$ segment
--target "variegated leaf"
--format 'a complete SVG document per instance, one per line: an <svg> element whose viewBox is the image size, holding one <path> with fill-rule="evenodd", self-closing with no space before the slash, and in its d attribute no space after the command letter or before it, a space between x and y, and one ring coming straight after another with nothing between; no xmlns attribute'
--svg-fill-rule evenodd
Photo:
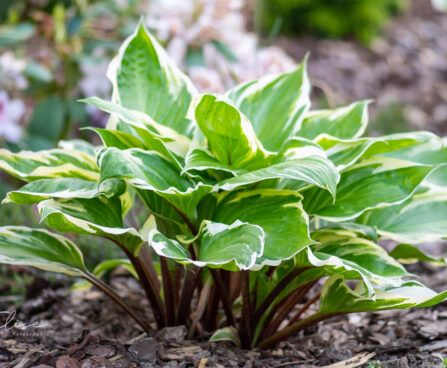
<svg viewBox="0 0 447 368"><path fill-rule="evenodd" d="M312 238L319 243L308 248L307 253L304 251L298 254L296 263L303 267L307 264L316 267L323 267L327 270L328 274L339 273L343 274L346 279L350 278L355 279L362 278L367 288L370 296L374 293L373 285L388 284L400 285L402 281L402 277L409 275L406 270L381 247L370 240L358 237L356 233L348 230L322 230L311 233Z"/></svg>
<svg viewBox="0 0 447 368"><path fill-rule="evenodd" d="M97 133L101 139L105 147L114 147L122 150L130 148L134 148L147 149L146 145L138 138L128 133L118 130L107 129L95 128L88 128L88 130L91 130Z"/></svg>
<svg viewBox="0 0 447 368"><path fill-rule="evenodd" d="M109 67L108 76L114 87L114 99L125 107L146 113L157 122L172 128L178 132L187 136L192 133L192 122L186 117L192 99L197 92L188 77L174 64L165 51L151 34L145 30L141 22L137 29L124 43L121 47L118 56L113 59Z"/></svg>
<svg viewBox="0 0 447 368"><path fill-rule="evenodd" d="M366 225L360 224L353 222L331 222L323 220L319 218L314 218L311 224L315 231L336 230L346 230L355 233L357 237L365 238L377 243L378 237L377 231L373 227Z"/></svg>
<svg viewBox="0 0 447 368"><path fill-rule="evenodd" d="M130 148L142 148L157 151L169 159L181 169L183 166L183 158L185 157L191 143L189 138L178 133L172 129L156 122L149 116L139 111L131 110L117 104L94 97L82 100L108 113L112 114L114 124L108 124L107 131L112 132L108 134L109 136L115 132L122 132L126 136L131 135L141 143ZM142 142L143 147L140 147Z"/></svg>
<svg viewBox="0 0 447 368"><path fill-rule="evenodd" d="M382 237L405 243L416 244L425 242L434 241L447 236L447 188L441 188L433 186L430 188L423 188L416 194L401 204L384 208L375 209L364 213L356 222L374 227Z"/></svg>
<svg viewBox="0 0 447 368"><path fill-rule="evenodd" d="M91 143L81 139L74 139L70 140L62 140L58 142L57 147L62 149L64 150L68 150L72 151L73 150L82 152L89 156L90 156L94 157L96 153L97 147L92 144Z"/></svg>
<svg viewBox="0 0 447 368"><path fill-rule="evenodd" d="M136 188L143 190L153 191L166 200L179 211L186 215L191 220L196 219L196 207L199 201L209 192L213 189L211 186L200 183L196 185L192 181L181 175L180 171L173 164L156 152L137 149L131 149L123 151L113 148L107 148L100 152L98 160L101 168L101 182L111 179L123 179Z"/></svg>
<svg viewBox="0 0 447 368"><path fill-rule="evenodd" d="M125 228L123 222L122 206L119 198L114 198L99 197L91 199L66 199L56 200L50 199L39 203L38 208L41 216L41 220L56 231L68 233L95 235L110 239L117 242L131 253L137 254L143 243L143 239L137 230L133 228Z"/></svg>
<svg viewBox="0 0 447 368"><path fill-rule="evenodd" d="M441 139L435 136L431 139L415 144L404 147L400 149L385 153L384 156L399 159L406 160L423 164L433 165L440 164L447 164L447 142L446 138Z"/></svg>
<svg viewBox="0 0 447 368"><path fill-rule="evenodd" d="M122 122L121 126L125 124L134 129L149 149L152 144L151 142L154 138L158 138L163 142L177 154L183 156L185 155L190 143L190 139L171 128L155 121L148 115L140 111L129 109L118 104L95 97L92 97L81 101L92 105L107 113L115 116ZM117 126L107 126L107 129L115 130Z"/></svg>
<svg viewBox="0 0 447 368"><path fill-rule="evenodd" d="M241 270L247 270L253 267L258 257L262 254L264 245L264 234L263 230L260 226L244 223L238 220L232 224L228 225L206 221L202 224L200 234L199 234L197 259L193 259L188 249L176 240L170 239L156 230L151 231L148 242L158 255L174 259L181 263L191 263L199 267L216 267L234 271Z"/></svg>
<svg viewBox="0 0 447 368"><path fill-rule="evenodd" d="M309 213L331 221L344 221L355 218L367 210L401 203L413 195L419 184L436 168L433 166L421 165L406 161L382 157L377 157L361 161L343 173L338 185L335 204L328 193L318 188L313 188L304 192L304 209Z"/></svg>
<svg viewBox="0 0 447 368"><path fill-rule="evenodd" d="M314 185L328 191L335 196L336 190L336 186L339 176L337 171L334 166L329 160L316 156L292 160L272 165L268 167L249 172L232 178L227 179L218 184L218 188L229 191L248 184L253 184L270 179L287 179L287 184L283 182L281 188L297 190L310 185Z"/></svg>
<svg viewBox="0 0 447 368"><path fill-rule="evenodd" d="M410 244L399 244L390 251L389 255L397 260L402 263L406 263L410 264L422 261L429 262L439 265L443 265L447 264L447 259L440 257L436 258L424 252L415 246Z"/></svg>
<svg viewBox="0 0 447 368"><path fill-rule="evenodd" d="M2 203L9 203L11 202L22 205L29 205L51 198L93 198L102 195L109 197L122 195L126 189L126 184L122 181L117 179L106 181L100 185L96 182L83 179L71 178L57 178L53 179L41 179L30 182L18 190L9 192Z"/></svg>
<svg viewBox="0 0 447 368"><path fill-rule="evenodd" d="M307 59L306 58L295 71L278 75L267 76L255 81L247 82L237 86L227 92L227 95L251 122L258 138L267 149L273 151L278 151L289 137L293 136L300 128L302 120L304 115L310 107L310 85L306 69Z"/></svg>
<svg viewBox="0 0 447 368"><path fill-rule="evenodd" d="M411 132L409 133L403 133L395 134L374 138L344 139L336 138L326 134L319 135L316 140L319 145L325 150L328 157L337 167L339 172L355 164L360 159L364 159L394 151L422 142L434 140L440 140L434 134L427 132Z"/></svg>
<svg viewBox="0 0 447 368"><path fill-rule="evenodd" d="M394 309L401 309L414 307L418 308L431 306L439 303L447 298L447 291L438 294L432 290L415 281L408 281L398 287L389 286L382 289L376 289L375 297L371 297L365 296L365 290L363 282L359 282L355 290L350 289L341 275L335 275L327 280L323 288L320 300L319 313L326 315L345 313L375 311Z"/></svg>
<svg viewBox="0 0 447 368"><path fill-rule="evenodd" d="M65 237L40 229L34 229L16 226L7 226L5 227L0 227L0 263L29 266L36 267L48 271L63 273L73 276L84 276L87 272L81 251L77 248L75 244Z"/></svg>
<svg viewBox="0 0 447 368"><path fill-rule="evenodd" d="M189 173L187 174L193 175L193 171L196 170L202 171L205 170L212 170L223 171L230 174L235 175L248 172L248 170L234 168L232 165L224 164L220 162L208 151L202 148L192 148L188 153L186 157L185 164L183 171Z"/></svg>
<svg viewBox="0 0 447 368"><path fill-rule="evenodd" d="M195 119L200 129L206 137L209 150L221 164L230 166L236 169L253 169L266 166L266 160L272 155L264 149L258 139L248 119L235 107L232 104L221 97L213 95L203 95L196 100L195 109Z"/></svg>
<svg viewBox="0 0 447 368"><path fill-rule="evenodd" d="M297 192L268 189L260 189L226 193L222 194L217 206L213 221L230 224L238 220L259 226L264 230L265 236L264 253L257 259L257 266L268 265L277 265L295 255L301 250L307 246L315 242L309 238L308 218L301 206L301 197Z"/></svg>
<svg viewBox="0 0 447 368"><path fill-rule="evenodd" d="M327 134L337 138L346 139L358 138L363 134L368 123L368 105L371 101L361 101L350 105L332 110L315 110L307 113L299 130L296 135L300 137L311 139L317 138L321 134Z"/></svg>
<svg viewBox="0 0 447 368"><path fill-rule="evenodd" d="M35 152L29 151L22 151L18 153L13 153L4 149L0 149L0 168L9 174L25 181L31 181L41 179L66 177L90 180L95 180L99 179L99 170L93 157L81 151L70 149L58 149L54 149Z"/></svg>

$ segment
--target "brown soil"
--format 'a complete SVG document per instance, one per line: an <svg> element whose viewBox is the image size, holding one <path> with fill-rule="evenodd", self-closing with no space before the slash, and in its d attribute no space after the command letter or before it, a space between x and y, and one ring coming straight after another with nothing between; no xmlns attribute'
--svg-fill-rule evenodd
<svg viewBox="0 0 447 368"><path fill-rule="evenodd" d="M441 367L442 354L447 353L447 303L428 309L374 313L360 313L338 318L311 328L271 350L241 350L229 343L207 343L208 335L199 340L188 338L186 328L181 326L163 329L148 336L112 302L100 292L94 289L69 293L66 287L55 288L46 286L37 297L27 300L18 307L13 306L9 297L0 297L0 311L16 312L15 319L29 325L39 322L40 328L12 329L0 328L0 368L9 367L71 367L266 367L366 367L370 368L417 367ZM142 293L136 281L130 277L118 276L112 279L112 284L126 300L151 318ZM442 289L447 277L447 269L440 269L430 265L410 266L410 271L424 274L423 281L435 289ZM0 324L5 322L7 315L3 313ZM347 360L341 365L330 365Z"/></svg>

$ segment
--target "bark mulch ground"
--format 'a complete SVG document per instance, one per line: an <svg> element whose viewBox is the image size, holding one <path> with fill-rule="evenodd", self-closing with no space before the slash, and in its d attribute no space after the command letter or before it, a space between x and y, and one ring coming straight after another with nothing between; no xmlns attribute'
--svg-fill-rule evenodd
<svg viewBox="0 0 447 368"><path fill-rule="evenodd" d="M71 292L65 287L54 288L50 286L39 291L38 295L14 307L8 297L0 298L0 310L16 314L10 316L26 325L39 324L34 328L0 328L0 368L13 367L21 368L34 367L81 368L98 367L268 367L322 367L415 368L442 367L443 356L447 356L447 302L434 308L374 313L360 313L338 318L308 329L291 339L270 350L242 350L229 343L209 343L206 336L199 340L188 337L185 326L166 328L147 337L136 324L100 292L94 289ZM120 275L113 278L111 282L123 297L143 313L150 314L142 292L134 279ZM410 270L423 275L422 279L432 287L439 290L446 286L447 269L426 265L410 266ZM9 316L4 312L1 318L3 324Z"/></svg>

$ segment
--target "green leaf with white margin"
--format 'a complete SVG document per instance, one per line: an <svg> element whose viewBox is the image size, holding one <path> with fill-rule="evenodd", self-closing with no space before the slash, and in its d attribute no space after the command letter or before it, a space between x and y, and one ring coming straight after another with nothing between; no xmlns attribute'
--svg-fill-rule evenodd
<svg viewBox="0 0 447 368"><path fill-rule="evenodd" d="M181 263L191 263L199 267L215 267L233 271L252 269L257 259L262 253L264 246L264 231L260 226L244 223L238 220L229 225L207 221L202 222L201 230L199 235L200 241L198 248L197 260L192 259L187 249L177 241L168 238L155 229L150 232L148 243L158 255L174 259Z"/></svg>
<svg viewBox="0 0 447 368"><path fill-rule="evenodd" d="M192 122L186 117L192 99L197 93L196 89L186 75L175 65L166 52L140 22L136 30L121 46L118 56L113 59L109 66L107 74L112 83L114 89L113 93L115 101L128 108L144 112L160 123L172 128L178 132L187 136L191 135L193 126Z"/></svg>
<svg viewBox="0 0 447 368"><path fill-rule="evenodd" d="M237 169L254 169L266 166L266 161L272 155L264 149L258 139L249 120L235 107L221 96L213 95L201 95L195 102L195 119L200 129L205 136L207 140L209 150L216 158L221 163Z"/></svg>
<svg viewBox="0 0 447 368"><path fill-rule="evenodd" d="M444 265L447 263L446 259L440 257L436 258L425 253L415 246L410 244L399 244L391 251L389 253L390 256L400 261L399 262L408 264L415 263L422 261L434 263L438 265Z"/></svg>
<svg viewBox="0 0 447 368"><path fill-rule="evenodd" d="M74 139L70 140L62 140L58 142L57 147L66 150L73 150L80 151L90 156L95 157L97 147L86 141L79 139Z"/></svg>
<svg viewBox="0 0 447 368"><path fill-rule="evenodd" d="M318 218L314 218L314 223L310 225L317 231L332 230L346 230L353 231L357 236L371 240L377 243L378 239L378 235L375 229L369 226L360 224L353 222L329 222Z"/></svg>
<svg viewBox="0 0 447 368"><path fill-rule="evenodd" d="M125 258L123 259L117 259L107 260L102 262L95 267L93 271L93 275L99 278L102 278L106 273L115 269L121 266L128 270L131 275L138 279L138 276L136 272L129 259Z"/></svg>
<svg viewBox="0 0 447 368"><path fill-rule="evenodd" d="M406 161L382 157L373 157L373 158L361 161L343 173L337 187L336 200L333 204L332 199L328 193L318 188L311 188L304 193L303 206L307 213L318 216L329 221L344 221L355 218L370 209L379 208L400 203L411 197L421 182L434 170L435 166L421 165Z"/></svg>
<svg viewBox="0 0 447 368"><path fill-rule="evenodd" d="M90 130L97 133L101 139L105 147L115 147L122 150L130 148L138 148L145 149L146 147L142 141L136 137L128 133L122 131L116 130L96 128L86 128L86 130Z"/></svg>
<svg viewBox="0 0 447 368"><path fill-rule="evenodd" d="M423 185L427 187L432 188L436 190L441 191L447 190L447 165L445 164L441 164L434 170L424 182Z"/></svg>
<svg viewBox="0 0 447 368"><path fill-rule="evenodd" d="M352 231L342 230L321 230L311 233L311 237L319 243L309 247L306 252L301 252L297 257L301 266L306 256L308 262L315 267L324 267L328 269L329 273L343 273L345 277L355 279L361 277L364 281L371 296L373 292L373 283L377 285L384 284L392 284L396 286L400 285L404 276L409 276L406 270L380 246L370 240L358 237L356 233Z"/></svg>
<svg viewBox="0 0 447 368"><path fill-rule="evenodd" d="M441 238L447 237L447 188L443 188L432 186L429 188L422 188L413 196L401 204L384 208L377 209L366 212L356 222L374 227L382 237L405 243L416 244L426 242L435 241Z"/></svg>
<svg viewBox="0 0 447 368"><path fill-rule="evenodd" d="M234 327L230 326L231 327L226 327L216 330L210 338L209 341L211 342L228 341L233 342L236 346L240 347L242 345L237 331Z"/></svg>
<svg viewBox="0 0 447 368"><path fill-rule="evenodd" d="M213 189L211 186L200 183L196 184L181 175L180 171L170 162L158 153L153 151L147 151L139 149L129 149L124 151L113 148L105 148L98 155L98 161L101 168L101 183L111 179L122 179L126 181L135 188L153 191L162 197L187 216L190 220L194 220L197 214L197 204L205 195Z"/></svg>
<svg viewBox="0 0 447 368"><path fill-rule="evenodd" d="M314 185L330 192L335 197L337 183L339 179L339 175L337 170L331 161L327 159L323 150L314 143L309 144L301 140L292 140L287 143L287 149L277 157L278 163L225 180L217 185L219 188L228 191L244 185L251 184L270 179L286 179L286 181L279 184L280 189L290 189L285 185L291 185L293 190L297 190L310 185Z"/></svg>
<svg viewBox="0 0 447 368"><path fill-rule="evenodd" d="M400 149L421 142L440 139L433 134L428 132L412 132L408 133L400 133L374 138L346 139L339 139L326 134L319 135L316 141L326 152L328 158L336 165L338 170L341 171L353 165L361 158L365 159L373 156Z"/></svg>
<svg viewBox="0 0 447 368"><path fill-rule="evenodd" d="M388 286L382 289L375 289L376 293L374 297L369 297L365 296L365 291L363 282L359 282L354 290L348 287L342 275L335 275L328 279L323 287L320 300L319 310L318 314L329 315L333 315L346 313L376 311L393 309L418 308L427 307L438 304L447 298L447 290L439 294L415 281L408 281L397 287Z"/></svg>
<svg viewBox="0 0 447 368"><path fill-rule="evenodd" d="M402 159L423 164L427 164L431 165L438 164L443 164L447 163L447 138L440 138L435 136L434 138L420 143L412 145L390 152L383 154L383 156L399 159Z"/></svg>
<svg viewBox="0 0 447 368"><path fill-rule="evenodd" d="M81 151L70 149L58 149L45 150L36 152L28 151L22 151L18 153L13 153L4 149L0 149L0 169L15 177L25 181L31 181L41 179L67 177L84 179L93 181L99 179L99 170L95 162L95 158Z"/></svg>
<svg viewBox="0 0 447 368"><path fill-rule="evenodd" d="M137 193L143 202L152 214L155 215L157 222L157 228L165 234L164 228L168 226L174 226L174 229L178 227L183 230L174 232L177 234L181 232L188 232L188 229L183 218L180 215L173 206L157 193L152 191L136 189Z"/></svg>
<svg viewBox="0 0 447 368"><path fill-rule="evenodd" d="M30 205L51 198L93 198L102 195L107 197L118 196L124 193L126 189L126 184L120 180L110 180L105 182L100 185L97 182L74 178L57 178L53 179L42 179L31 182L27 184L18 190L9 192L2 203L13 203L21 205Z"/></svg>
<svg viewBox="0 0 447 368"><path fill-rule="evenodd" d="M207 144L205 135L198 129L195 132L185 159L185 166L182 172L185 172L191 175L194 170L199 171L210 170L225 171L224 175L236 175L248 172L248 170L235 168L232 165L223 163L218 160L208 148L206 148Z"/></svg>
<svg viewBox="0 0 447 368"><path fill-rule="evenodd" d="M138 276L136 272L129 259L114 259L108 260L102 262L95 267L92 273L96 278L100 279L107 273L114 270L119 267L123 267L133 276L138 280ZM85 280L75 283L69 290L85 290L89 289L92 285L89 281Z"/></svg>
<svg viewBox="0 0 447 368"><path fill-rule="evenodd" d="M149 116L143 112L126 108L118 104L95 97L91 97L81 101L90 104L109 114L117 116L121 121L135 129L136 132L140 135L142 139L146 144L149 149L151 145L150 139L158 138L165 143L167 147L180 156L185 156L190 143L190 139L171 128L162 124L156 122ZM116 126L109 126L106 128L112 130L116 128ZM172 145L168 144L172 141Z"/></svg>
<svg viewBox="0 0 447 368"><path fill-rule="evenodd" d="M130 253L137 254L140 248L144 242L137 230L133 228L124 228L122 214L122 206L119 198L114 198L98 197L91 199L64 199L56 200L50 199L39 203L38 207L41 218L45 223L56 231L68 233L94 235L99 236L116 241L126 248Z"/></svg>
<svg viewBox="0 0 447 368"><path fill-rule="evenodd" d="M278 265L283 261L294 256L301 250L307 246L316 243L310 238L308 224L309 220L301 205L302 196L296 192L271 189L261 189L236 192L221 193L213 220L220 223L231 224L237 220L259 226L264 230L265 236L264 252L258 259L256 263L259 268L265 265Z"/></svg>
<svg viewBox="0 0 447 368"><path fill-rule="evenodd" d="M227 96L251 122L258 138L267 149L273 151L278 151L289 137L295 135L300 128L303 117L310 107L310 83L306 72L307 56L295 71L278 75L272 75L266 76L258 80L247 82L237 86L227 92Z"/></svg>
<svg viewBox="0 0 447 368"><path fill-rule="evenodd" d="M193 148L188 153L186 157L185 166L183 170L184 173L188 173L189 175L193 175L192 171L195 170L203 171L204 170L213 170L224 171L229 173L233 175L237 175L241 173L245 173L249 171L242 169L236 169L229 165L220 163L211 153L204 149L200 148Z"/></svg>
<svg viewBox="0 0 447 368"><path fill-rule="evenodd" d="M336 192L336 185L338 177L338 173L332 163L328 160L320 157L314 156L314 157L292 160L276 164L231 178L225 180L218 184L218 188L229 191L248 184L252 184L260 182L264 180L273 179L286 179L299 182L299 187L303 188L310 185L314 185L328 191L331 195L335 196ZM293 189L296 189L295 184Z"/></svg>
<svg viewBox="0 0 447 368"><path fill-rule="evenodd" d="M108 125L106 130L112 133L102 133L109 135L121 132L125 135L130 135L141 142L129 148L143 148L159 152L172 161L179 168L184 167L181 158L186 156L191 142L190 139L178 133L174 130L166 126L157 123L149 116L139 111L131 110L109 101L106 101L96 97L91 97L82 101L90 104L112 115L115 119L111 119L112 123ZM140 147L142 141L144 146ZM107 137L102 137L103 140Z"/></svg>
<svg viewBox="0 0 447 368"><path fill-rule="evenodd" d="M321 134L326 134L337 138L346 139L358 138L363 135L368 123L368 106L371 101L359 101L351 104L347 106L331 110L316 110L308 112L304 118L300 129L296 134L297 136L309 139L315 139Z"/></svg>
<svg viewBox="0 0 447 368"><path fill-rule="evenodd" d="M16 265L31 266L48 271L64 273L73 276L82 277L87 273L82 254L75 244L65 237L51 233L45 230L14 226L8 226L4 227L0 227L0 263Z"/></svg>

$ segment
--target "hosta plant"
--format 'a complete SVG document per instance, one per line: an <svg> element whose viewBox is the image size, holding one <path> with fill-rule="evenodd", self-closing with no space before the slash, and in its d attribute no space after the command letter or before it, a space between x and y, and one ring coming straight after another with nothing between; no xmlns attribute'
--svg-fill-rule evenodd
<svg viewBox="0 0 447 368"><path fill-rule="evenodd" d="M422 253L414 244L447 236L447 152L442 139L428 132L405 133L373 138L361 137L366 128L368 100L334 110L310 111L309 86L305 61L291 73L266 77L234 87L224 96L198 93L188 78L173 63L151 34L140 25L123 45L107 71L114 88L111 102L92 97L85 101L111 114L107 129L94 128L104 145L96 148L82 141L63 141L59 148L37 152L0 152L0 168L27 183L22 188L8 193L4 201L24 205L38 204L41 220L50 228L61 233L94 235L108 239L122 250L124 259L106 260L91 272L84 266L82 254L71 239L47 230L10 226L0 228L0 262L27 265L83 278L104 291L126 310L145 331L151 330L151 320L158 327L186 324L194 334L212 334L211 340L230 339L244 347L270 347L312 325L335 316L356 312L431 306L445 300L447 292L438 294L416 281L400 262L423 260L443 262ZM119 265L125 265L139 281L152 308L153 319L135 312L101 277L107 270ZM378 238L394 240L397 245L389 252L378 244Z"/></svg>

